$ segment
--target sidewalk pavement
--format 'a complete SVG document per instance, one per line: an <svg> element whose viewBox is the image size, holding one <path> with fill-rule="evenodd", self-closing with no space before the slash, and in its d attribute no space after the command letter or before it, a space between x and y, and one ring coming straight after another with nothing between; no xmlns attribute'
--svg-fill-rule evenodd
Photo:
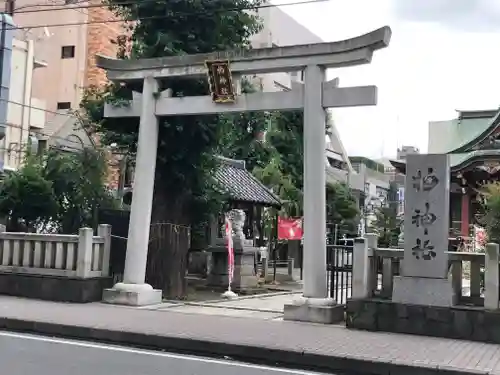
<svg viewBox="0 0 500 375"><path fill-rule="evenodd" d="M223 356L254 363L279 364L286 367L301 368L332 373L409 375L418 374L500 374L500 345L407 335L348 330L342 326L330 326L271 320L177 313L173 310L152 310L106 305L97 303L80 305L31 300L1 296L0 301L0 329L28 332L72 338L104 341L110 343L136 346L169 351L210 356Z"/></svg>

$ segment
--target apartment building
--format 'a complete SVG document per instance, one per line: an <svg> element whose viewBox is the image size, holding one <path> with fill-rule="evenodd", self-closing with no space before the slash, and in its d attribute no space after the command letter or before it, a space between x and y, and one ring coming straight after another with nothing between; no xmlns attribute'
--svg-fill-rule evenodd
<svg viewBox="0 0 500 375"><path fill-rule="evenodd" d="M107 8L101 6L82 8L82 5L102 5L100 0L90 0L85 2L72 0L15 0L13 20L17 28L15 35L18 48L13 50L11 89L9 96L8 116L13 124L3 142L9 151L4 156L4 164L11 168L17 168L22 161L21 153L16 151L37 143L57 144L64 147L79 148L97 141L90 139L77 117L72 114L72 110L78 109L84 88L93 85L101 85L106 82L105 72L95 66L94 58L96 54L115 55L117 47L112 41L124 32L122 25ZM20 56L15 50L27 49L24 65ZM110 179L116 180L117 168L110 168ZM19 81L26 80L22 96L19 92ZM43 69L29 69L30 64L36 67L43 65ZM22 99L23 106L19 105Z"/></svg>
<svg viewBox="0 0 500 375"><path fill-rule="evenodd" d="M12 47L8 53L3 53L3 62L6 66L2 73L9 75L2 81L2 88L7 94L2 99L2 115L3 137L0 137L0 172L16 169L22 162L28 147L36 147L37 143L36 137L32 137L32 131L43 128L45 121L45 101L32 95L33 78L37 71L45 69L46 64L38 59L35 54L33 41L21 40L17 38L11 39Z"/></svg>
<svg viewBox="0 0 500 375"><path fill-rule="evenodd" d="M86 2L67 0L16 0L15 4L14 21L24 35L25 39L34 41L35 51L36 56L47 63L46 69L35 71L33 78L32 94L36 97L46 100L47 118L59 110L77 109L85 87L92 85L99 85L107 81L104 72L96 67L94 63L94 56L99 53L112 56L116 55L116 45L111 41L123 33L122 23L117 22L104 22L116 19L106 7L92 7L81 9L82 5L101 4L100 0L91 0Z"/></svg>

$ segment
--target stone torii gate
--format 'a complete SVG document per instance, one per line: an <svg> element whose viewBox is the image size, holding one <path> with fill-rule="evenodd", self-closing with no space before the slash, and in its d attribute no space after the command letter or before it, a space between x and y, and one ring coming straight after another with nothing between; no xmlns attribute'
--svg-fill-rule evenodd
<svg viewBox="0 0 500 375"><path fill-rule="evenodd" d="M390 27L384 27L368 34L344 41L282 47L136 60L119 60L97 56L97 65L106 70L109 80L117 82L143 82L143 93L135 93L128 106L115 107L107 104L105 108L105 117L140 117L140 121L134 189L131 211L124 276L124 281L105 291L103 297L106 302L135 305L153 304L161 302L161 291L155 290L145 282L145 275L157 151L158 137L158 118L164 116L195 115L231 112L288 110L304 109L304 220L305 224L304 245L304 305L326 307L335 303L327 299L325 204L325 140L326 108L375 105L377 100L377 88L373 86L339 88L337 80L325 82L325 69L370 63L374 51L388 46L391 34ZM214 96L173 97L169 89L159 92L158 80L169 78L194 78L207 76L207 71L215 65L230 70L229 76L221 75L236 86L236 96L227 86L218 92L219 98L229 93L224 103L214 102ZM247 75L295 71L304 71L304 84L295 85L290 92L261 92L239 95L239 84L241 76ZM219 63L226 60L226 65Z"/></svg>

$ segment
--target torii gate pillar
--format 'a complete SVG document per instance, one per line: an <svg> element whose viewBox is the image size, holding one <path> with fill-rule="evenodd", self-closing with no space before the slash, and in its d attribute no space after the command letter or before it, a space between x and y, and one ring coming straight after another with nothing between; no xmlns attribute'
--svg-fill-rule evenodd
<svg viewBox="0 0 500 375"><path fill-rule="evenodd" d="M124 281L105 291L103 297L105 302L133 305L161 303L161 293L145 283L145 276L152 203L158 133L158 117L233 112L286 110L304 109L304 294L294 304L285 306L284 319L330 323L343 318L343 307L328 298L326 260L326 229L325 162L326 108L371 105L376 105L377 88L373 86L340 88L337 81L325 82L325 69L370 63L374 50L386 47L389 43L391 32L390 27L383 28L359 37L339 42L226 52L140 60L115 60L97 56L97 66L106 69L109 80L120 82L143 81L143 94L135 93L135 98L125 107L105 106L105 117L140 117L140 124L135 178L124 275ZM170 90L157 92L157 80L168 78L199 78L207 75L206 61L230 60L230 69L237 80L239 76L278 72L305 71L305 85L295 85L289 92L262 92L236 96L233 103L213 103L212 96L171 97Z"/></svg>

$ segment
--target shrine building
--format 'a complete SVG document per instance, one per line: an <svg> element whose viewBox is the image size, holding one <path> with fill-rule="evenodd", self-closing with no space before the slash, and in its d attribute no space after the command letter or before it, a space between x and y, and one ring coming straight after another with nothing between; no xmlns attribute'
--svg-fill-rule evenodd
<svg viewBox="0 0 500 375"><path fill-rule="evenodd" d="M439 154L446 153L450 155L451 180L450 197L450 237L460 236L466 239L472 239L474 232L474 226L477 222L476 213L480 207L479 190L484 183L498 181L500 175L500 110L480 110L476 111L458 111L458 117L452 120L429 122L429 133L428 154ZM406 174L406 162L402 160L391 160L391 164L401 173Z"/></svg>

